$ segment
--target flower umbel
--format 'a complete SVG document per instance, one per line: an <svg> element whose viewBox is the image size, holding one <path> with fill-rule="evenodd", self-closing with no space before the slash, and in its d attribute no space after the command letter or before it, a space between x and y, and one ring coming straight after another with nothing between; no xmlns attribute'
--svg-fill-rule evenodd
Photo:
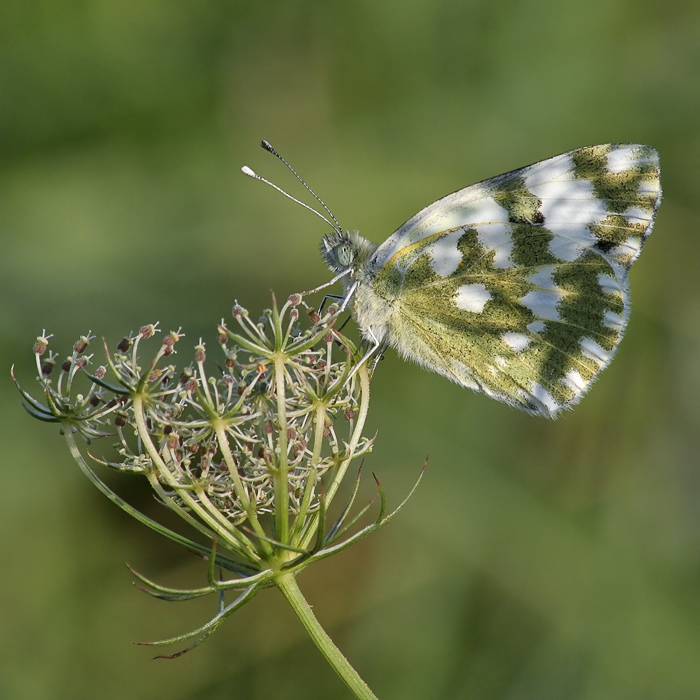
<svg viewBox="0 0 700 700"><path fill-rule="evenodd" d="M201 339L194 349L194 361L180 371L170 362L183 335L180 330L161 335L156 323L122 339L113 353L105 346L106 363L89 372L93 357L85 352L95 338L88 333L75 343L72 354L57 369L58 357L49 350L49 335L41 334L33 348L44 396L43 403L20 387L26 411L44 421L59 423L78 465L103 493L132 516L208 560L208 585L192 591L165 588L132 571L151 595L170 600L184 600L212 593L220 594L219 612L209 623L184 635L148 644L162 644L195 639L184 651L200 643L229 615L267 586L280 587L311 634L324 634L297 588L295 574L311 563L346 548L390 520L379 483L379 515L370 525L357 526L370 504L349 516L359 485L359 471L352 494L333 521L328 509L351 463L372 449L373 439L362 435L368 410L370 373L353 343L333 328L338 310L331 306L322 318L311 311L312 322L302 329L306 306L300 295L292 295L279 310L275 301L257 322L237 303L233 310L235 333L222 320L216 332L223 358L208 370L207 349ZM165 527L136 510L112 491L89 465L83 452L99 464L145 476L159 500L193 527L209 545L190 539ZM117 435L116 458L97 457L78 446L77 433L88 441ZM338 666L348 661L329 658L333 651L318 645L351 688L353 681ZM358 676L357 697L374 697ZM223 594L231 589L239 595L226 605ZM229 579L216 574L221 568L233 573ZM142 359L156 342L149 360Z"/></svg>

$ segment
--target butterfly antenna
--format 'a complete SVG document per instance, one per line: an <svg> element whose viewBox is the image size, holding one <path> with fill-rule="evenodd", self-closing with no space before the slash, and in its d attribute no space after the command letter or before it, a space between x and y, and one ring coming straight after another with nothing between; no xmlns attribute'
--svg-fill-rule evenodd
<svg viewBox="0 0 700 700"><path fill-rule="evenodd" d="M252 178L263 182L279 192L291 200L310 211L326 222L330 226L339 233L343 232L337 222L333 223L321 213L288 193L268 180L259 175L247 166L243 166L241 170L244 174Z"/></svg>
<svg viewBox="0 0 700 700"><path fill-rule="evenodd" d="M300 176L295 170L276 150L268 141L262 140L260 145L264 149L269 152L281 161L286 166L305 188L318 202L328 214L335 223L334 227L338 232L342 232L342 229L339 223L327 205L323 201Z"/></svg>

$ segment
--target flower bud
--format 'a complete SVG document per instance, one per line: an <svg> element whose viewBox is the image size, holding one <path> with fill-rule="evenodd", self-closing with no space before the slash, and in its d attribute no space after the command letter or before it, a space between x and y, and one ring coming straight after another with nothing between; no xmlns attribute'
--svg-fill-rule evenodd
<svg viewBox="0 0 700 700"><path fill-rule="evenodd" d="M48 336L44 333L42 336L38 337L33 347L33 351L35 355L39 356L43 355L47 348L49 344L48 339L52 336Z"/></svg>
<svg viewBox="0 0 700 700"><path fill-rule="evenodd" d="M73 349L76 354L82 354L88 346L90 342L90 338L88 334L88 336L81 336L79 340L74 344Z"/></svg>
<svg viewBox="0 0 700 700"><path fill-rule="evenodd" d="M141 327L139 331L139 335L144 339L147 339L153 336L157 330L155 324L148 324Z"/></svg>

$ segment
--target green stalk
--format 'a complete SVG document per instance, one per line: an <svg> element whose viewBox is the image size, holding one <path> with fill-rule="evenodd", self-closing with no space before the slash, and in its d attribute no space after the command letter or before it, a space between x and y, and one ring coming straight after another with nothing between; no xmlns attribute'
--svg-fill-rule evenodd
<svg viewBox="0 0 700 700"><path fill-rule="evenodd" d="M287 572L278 574L274 579L275 583L281 591L318 648L331 666L345 683L355 697L361 700L377 700L375 695L336 646L321 625L300 590L294 572Z"/></svg>

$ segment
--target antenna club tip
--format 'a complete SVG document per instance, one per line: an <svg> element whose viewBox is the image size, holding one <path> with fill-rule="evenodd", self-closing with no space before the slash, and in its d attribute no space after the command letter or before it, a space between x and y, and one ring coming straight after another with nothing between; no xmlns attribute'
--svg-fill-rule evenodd
<svg viewBox="0 0 700 700"><path fill-rule="evenodd" d="M275 150L272 146L268 141L263 139L260 144L262 148L269 152L274 154Z"/></svg>
<svg viewBox="0 0 700 700"><path fill-rule="evenodd" d="M241 167L241 172L246 175L250 177L258 179L256 178L260 177L250 168L246 165L245 165Z"/></svg>

